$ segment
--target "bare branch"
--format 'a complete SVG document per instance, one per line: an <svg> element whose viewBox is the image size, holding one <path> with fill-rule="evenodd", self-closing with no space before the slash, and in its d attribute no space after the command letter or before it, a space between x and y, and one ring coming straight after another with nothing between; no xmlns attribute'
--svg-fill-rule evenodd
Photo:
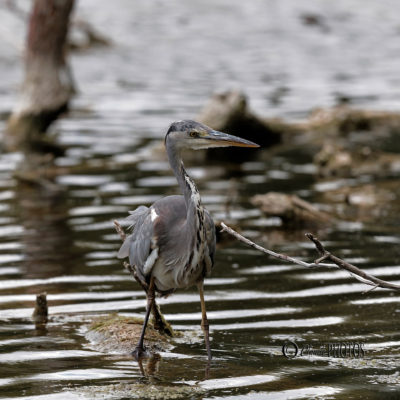
<svg viewBox="0 0 400 400"><path fill-rule="evenodd" d="M272 257L282 261L302 266L307 268L326 267L343 269L349 272L352 277L365 284L373 286L370 290L374 290L378 287L395 290L400 290L400 285L388 282L369 274L355 266L335 256L326 250L320 241L316 237L309 233L306 234L306 237L313 242L320 256L314 263L308 263L289 256L266 249L241 235L225 224L221 222L222 229L221 232L226 232L233 236L240 241ZM326 260L330 261L334 264L320 263Z"/></svg>
<svg viewBox="0 0 400 400"><path fill-rule="evenodd" d="M389 289L393 289L400 290L400 285L394 284L380 279L372 275L371 275L355 266L339 258L328 252L315 236L307 232L306 237L314 243L317 249L324 259L332 261L335 264L340 268L348 271L357 276L361 278L368 284L375 287L379 287Z"/></svg>
<svg viewBox="0 0 400 400"><path fill-rule="evenodd" d="M233 236L240 241L274 258L281 260L285 262L296 264L306 268L314 268L323 266L324 267L337 268L337 266L333 264L309 263L303 261L289 256L284 254L274 252L263 247L253 242L232 229L222 222L221 223L222 228L221 232L226 232Z"/></svg>

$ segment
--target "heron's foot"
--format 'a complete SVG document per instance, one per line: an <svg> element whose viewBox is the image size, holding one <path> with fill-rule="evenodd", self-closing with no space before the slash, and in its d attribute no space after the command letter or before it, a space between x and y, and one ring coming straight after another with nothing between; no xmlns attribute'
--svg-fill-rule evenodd
<svg viewBox="0 0 400 400"><path fill-rule="evenodd" d="M144 358L148 358L151 354L150 353L143 345L141 346L138 345L132 353L131 353L134 358L138 361L144 359Z"/></svg>

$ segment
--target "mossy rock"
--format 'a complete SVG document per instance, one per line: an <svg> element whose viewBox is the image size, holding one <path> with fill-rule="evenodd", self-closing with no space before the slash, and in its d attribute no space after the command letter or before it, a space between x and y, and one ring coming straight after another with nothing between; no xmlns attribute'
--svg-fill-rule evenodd
<svg viewBox="0 0 400 400"><path fill-rule="evenodd" d="M135 348L141 333L143 320L139 318L121 316L117 314L109 314L97 318L92 321L85 336L96 351L106 352L121 353L126 354L131 353ZM149 323L146 330L145 341L145 346L150 352L155 351L164 351L172 348L173 346L170 341L170 337L160 333Z"/></svg>
<svg viewBox="0 0 400 400"><path fill-rule="evenodd" d="M119 398L140 399L163 400L182 399L197 398L204 390L197 386L179 385L159 385L135 383L128 383L120 382L122 383L100 386L91 386L78 393L82 394L86 399L86 395L92 399L106 398L109 399Z"/></svg>

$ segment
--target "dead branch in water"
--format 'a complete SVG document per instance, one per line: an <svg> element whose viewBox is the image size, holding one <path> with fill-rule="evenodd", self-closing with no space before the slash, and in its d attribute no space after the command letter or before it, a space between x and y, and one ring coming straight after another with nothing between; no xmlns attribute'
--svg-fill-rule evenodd
<svg viewBox="0 0 400 400"><path fill-rule="evenodd" d="M221 223L222 228L221 232L226 232L233 236L238 240L270 256L279 260L309 268L324 267L337 268L348 271L352 277L365 284L372 286L372 290L378 287L394 290L400 290L400 285L399 285L382 280L335 256L326 250L319 240L311 234L307 232L306 237L313 242L320 256L319 258L312 263L308 263L286 255L269 250L253 242L232 229L222 222ZM322 261L331 261L333 264L322 263Z"/></svg>

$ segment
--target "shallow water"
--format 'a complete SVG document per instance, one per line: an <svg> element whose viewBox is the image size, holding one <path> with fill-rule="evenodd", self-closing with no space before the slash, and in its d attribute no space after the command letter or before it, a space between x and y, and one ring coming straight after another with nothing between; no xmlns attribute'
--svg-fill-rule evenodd
<svg viewBox="0 0 400 400"><path fill-rule="evenodd" d="M81 2L80 11L100 28L106 25L115 45L108 49L96 49L73 56L73 68L80 90L70 114L55 125L61 143L70 146L66 156L57 160L57 165L65 170L54 181L60 192L53 193L19 184L12 174L21 157L17 154L0 155L0 397L29 399L124 398L136 395L130 384L144 383L160 389L186 385L193 388L193 397L226 399L381 398L397 398L400 367L400 335L396 321L400 311L400 295L379 289L366 293L368 287L351 279L346 273L329 270L314 271L281 264L231 240L219 245L213 276L206 281L206 300L210 319L213 357L209 378L205 380L206 357L200 329L200 304L194 287L159 301L165 314L176 330L192 331L191 340L176 340L174 349L146 366L146 379L131 357L94 351L85 337L87 326L94 316L112 312L135 316L144 315L144 295L115 258L120 243L111 223L139 205L149 204L160 197L177 192L177 186L161 151L152 152L149 148L160 143L169 121L194 116L215 88L244 87L251 99L251 104L259 113L296 118L303 117L312 107L334 105L338 93L347 95L354 104L385 109L399 107L400 96L394 83L398 82L399 58L386 56L397 51L398 41L389 40L398 34L398 3L346 2L305 1L300 6L288 1L218 2L163 3L155 1L126 2L122 0L96 9L94 1ZM189 163L205 204L215 218L240 227L245 235L270 247L310 261L317 256L301 232L286 234L271 229L278 221L264 218L249 203L250 195L275 190L298 194L307 200L319 202L322 191L346 183L341 181L317 182L309 153L293 151L230 166L217 161ZM329 250L389 281L400 281L399 218L396 213L374 224L346 223L319 233ZM1 67L8 78L1 82L0 104L2 115L11 108L21 70ZM50 310L49 323L45 329L36 329L31 317L36 293L47 291ZM362 343L365 355L354 354L322 356L310 353L332 343ZM326 28L302 25L301 15L308 12L322 14ZM282 347L288 340L296 343L304 354L291 359L283 356ZM17 53L3 44L6 65L19 65ZM8 16L6 27L19 24ZM363 64L368 50L368 65ZM380 25L376 15L386 22ZM239 23L244 18L252 23Z"/></svg>

